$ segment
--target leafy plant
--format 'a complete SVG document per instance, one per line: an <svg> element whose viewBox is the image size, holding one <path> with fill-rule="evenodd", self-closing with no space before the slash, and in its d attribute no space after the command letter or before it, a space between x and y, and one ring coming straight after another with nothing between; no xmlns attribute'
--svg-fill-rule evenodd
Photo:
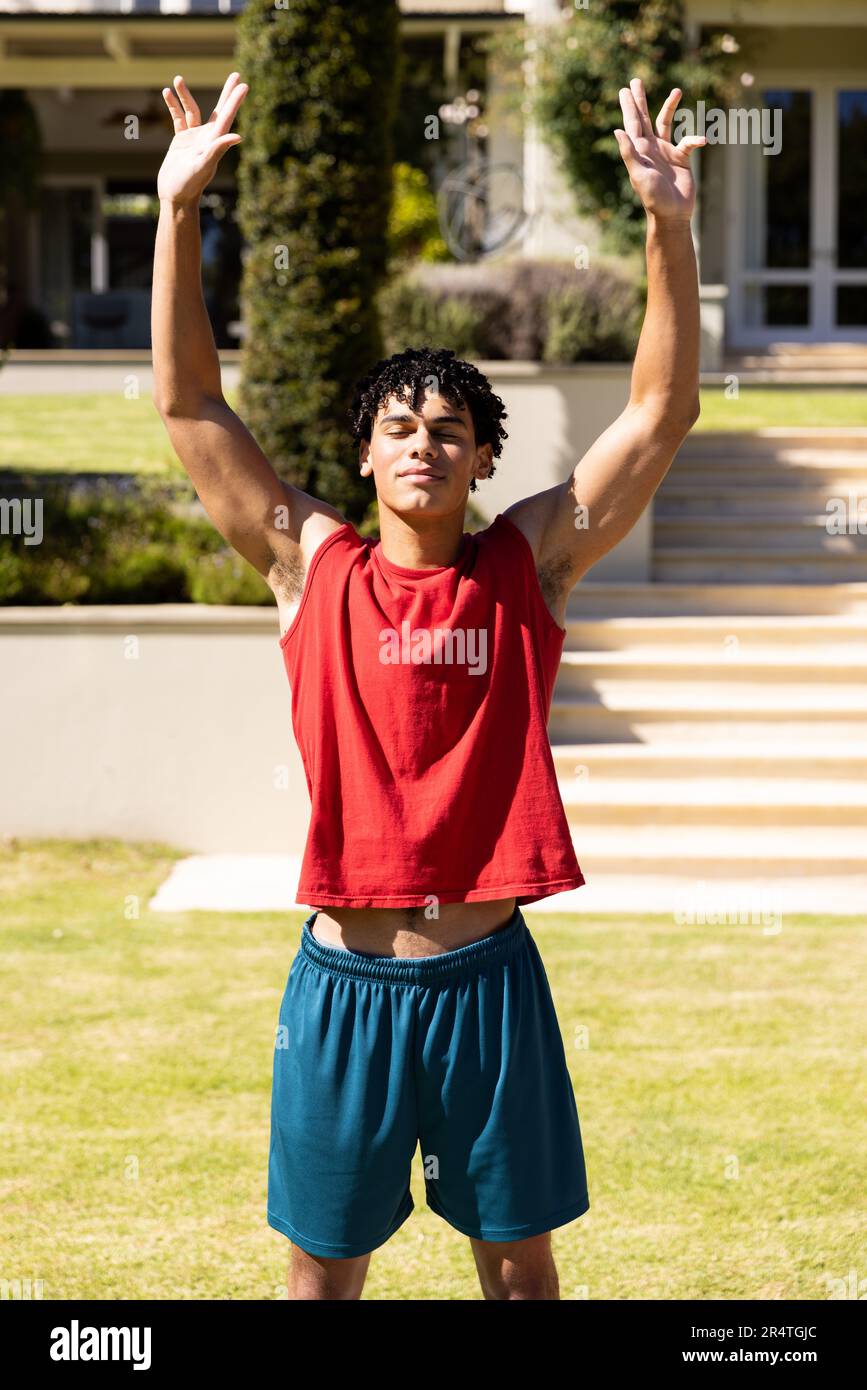
<svg viewBox="0 0 867 1390"><path fill-rule="evenodd" d="M492 44L492 53L502 62L530 64L533 78L522 96L524 114L532 116L555 152L580 212L597 216L611 250L630 251L643 242L645 216L634 195L612 131L624 123L618 93L635 76L643 80L653 118L671 89L678 86L683 93L678 111L694 106L699 97L711 105L729 106L742 90L734 75L732 54L738 49L729 34L713 33L692 48L687 40L683 0L591 0L587 8L565 10L557 21L543 26L523 26Z"/></svg>
<svg viewBox="0 0 867 1390"><path fill-rule="evenodd" d="M398 68L399 18L396 0L294 0L287 8L276 8L271 0L249 0L238 21L238 69L250 76L250 89L239 115L240 144L238 219L246 244L241 293L246 329L241 355L240 412L282 478L336 505L349 519L361 519L371 491L354 466L354 446L345 420L354 385L383 353L376 299L387 269L393 121Z"/></svg>

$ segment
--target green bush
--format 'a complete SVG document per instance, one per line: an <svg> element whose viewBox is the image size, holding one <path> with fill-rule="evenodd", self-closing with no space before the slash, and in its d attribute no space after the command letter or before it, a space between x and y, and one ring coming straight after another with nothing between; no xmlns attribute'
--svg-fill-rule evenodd
<svg viewBox="0 0 867 1390"><path fill-rule="evenodd" d="M397 263L418 260L424 262L439 262L451 260L451 254L440 233L436 202L425 171L405 163L396 163L393 168L394 190L389 225L389 251L392 261Z"/></svg>
<svg viewBox="0 0 867 1390"><path fill-rule="evenodd" d="M642 286L604 262L578 271L571 262L521 261L512 262L417 266L395 278L381 296L382 322L389 353L428 343L450 348L460 357L490 360L522 360L570 363L585 361L625 361L633 358L643 312Z"/></svg>
<svg viewBox="0 0 867 1390"><path fill-rule="evenodd" d="M547 297L547 331L542 359L550 363L623 360L633 358L641 326L642 304L636 288L609 272L599 269L591 274L583 271L589 278L552 294Z"/></svg>
<svg viewBox="0 0 867 1390"><path fill-rule="evenodd" d="M198 602L245 604L272 604L272 592L254 569L229 549L205 516L189 482L160 482L132 475L93 479L85 476L7 474L0 483L3 497L41 499L43 504L43 537L40 545L25 545L23 537L7 536L0 551L0 603L8 605Z"/></svg>
<svg viewBox="0 0 867 1390"><path fill-rule="evenodd" d="M652 119L674 86L684 93L677 111L693 108L699 96L711 107L743 104L731 36L705 25L694 47L688 40L684 0L594 0L579 8L568 6L556 24L510 27L509 32L487 42L495 61L513 70L528 59L526 43L533 43L534 79L530 89L522 89L521 98L557 157L579 212L594 216L612 250L628 251L643 248L646 216L632 188L612 130L624 126L618 93L634 76L643 79Z"/></svg>
<svg viewBox="0 0 867 1390"><path fill-rule="evenodd" d="M345 419L355 384L383 354L376 300L387 271L389 210L392 186L392 125L397 92L400 18L396 0L298 0L278 9L271 0L249 0L237 23L237 66L252 82L239 116L238 222L246 245L241 293L246 330L241 353L240 413L282 478L337 506L350 520L359 521L373 491L354 466L357 454Z"/></svg>
<svg viewBox="0 0 867 1390"><path fill-rule="evenodd" d="M491 313L496 313L500 306L499 296L492 296L486 306L477 299L473 302L429 288L419 281L415 271L406 276L398 276L381 294L380 305L386 354L390 355L401 352L407 347L428 343L453 350L457 356L465 358L485 357L487 343L485 325Z"/></svg>

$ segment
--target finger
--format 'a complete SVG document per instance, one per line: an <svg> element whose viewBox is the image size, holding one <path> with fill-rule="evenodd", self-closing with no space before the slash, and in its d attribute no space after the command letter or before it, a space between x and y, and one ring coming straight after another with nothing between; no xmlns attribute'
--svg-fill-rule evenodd
<svg viewBox="0 0 867 1390"><path fill-rule="evenodd" d="M182 76L178 75L174 81L174 85L183 107L188 129L201 124L201 115L200 110Z"/></svg>
<svg viewBox="0 0 867 1390"><path fill-rule="evenodd" d="M695 149L702 147L707 143L707 137L703 136L690 136L684 138L675 148L675 155L680 157L678 162L685 166L688 163L689 157Z"/></svg>
<svg viewBox="0 0 867 1390"><path fill-rule="evenodd" d="M249 89L248 85L244 83L239 83L234 86L216 117L214 123L214 130L216 134L224 134L229 130L237 112Z"/></svg>
<svg viewBox="0 0 867 1390"><path fill-rule="evenodd" d="M643 133L643 127L641 116L630 88L624 87L619 90L619 98L624 120L624 127L627 134L633 139L641 137Z"/></svg>
<svg viewBox="0 0 867 1390"><path fill-rule="evenodd" d="M229 94L233 88L240 80L240 75L236 72L230 73L225 82L215 106L209 118L209 122L213 122L222 108Z"/></svg>
<svg viewBox="0 0 867 1390"><path fill-rule="evenodd" d="M630 89L634 97L642 123L643 129L641 133L647 138L653 138L654 132L650 117L643 81L637 77L630 80Z"/></svg>
<svg viewBox="0 0 867 1390"><path fill-rule="evenodd" d="M673 115L682 95L681 89L675 88L671 92L660 110L656 123L656 131L659 137L670 142Z"/></svg>
<svg viewBox="0 0 867 1390"><path fill-rule="evenodd" d="M163 88L162 94L171 116L175 133L179 133L187 128L185 115L180 103L171 88Z"/></svg>
<svg viewBox="0 0 867 1390"><path fill-rule="evenodd" d="M212 152L216 152L218 159L222 157L226 150L237 143L241 142L242 138L239 134L232 133L216 140L211 148Z"/></svg>
<svg viewBox="0 0 867 1390"><path fill-rule="evenodd" d="M622 157L627 168L630 173L643 162L628 133L620 129L615 129L614 133Z"/></svg>

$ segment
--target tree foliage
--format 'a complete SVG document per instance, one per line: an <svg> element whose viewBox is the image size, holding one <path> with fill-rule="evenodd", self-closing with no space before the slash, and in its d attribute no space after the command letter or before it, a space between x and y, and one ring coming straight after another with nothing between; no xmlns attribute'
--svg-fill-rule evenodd
<svg viewBox="0 0 867 1390"><path fill-rule="evenodd" d="M715 33L692 49L686 39L683 0L589 0L588 9L572 9L551 25L524 30L510 40L530 69L531 81L524 110L539 122L540 131L558 155L567 181L574 194L579 211L597 215L612 247L626 252L642 242L645 216L633 192L612 131L624 124L618 93L634 76L643 79L653 120L672 87L680 87L683 93L678 110L693 108L700 97L709 106L730 104L741 90L732 75L732 36Z"/></svg>
<svg viewBox="0 0 867 1390"><path fill-rule="evenodd" d="M295 0L281 9L271 0L250 0L238 22L238 68L251 87L240 113L239 221L246 245L242 282L245 334L241 362L241 408L259 442L283 478L335 504L353 521L363 516L370 490L360 476L346 418L354 383L383 355L376 297L386 275L392 176L392 128L400 64L397 0Z"/></svg>

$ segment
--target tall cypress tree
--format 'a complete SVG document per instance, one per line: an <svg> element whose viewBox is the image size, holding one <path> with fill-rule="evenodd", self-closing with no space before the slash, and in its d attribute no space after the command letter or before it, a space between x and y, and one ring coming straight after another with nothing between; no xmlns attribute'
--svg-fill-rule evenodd
<svg viewBox="0 0 867 1390"><path fill-rule="evenodd" d="M392 136L398 79L399 17L396 0L282 0L249 0L238 24L237 69L251 88L239 114L239 222L246 243L241 291L246 335L241 354L241 412L282 478L338 506L351 520L359 520L371 495L358 473L357 456L346 418L353 384L384 353L376 300L387 269L387 232L392 186Z"/></svg>

